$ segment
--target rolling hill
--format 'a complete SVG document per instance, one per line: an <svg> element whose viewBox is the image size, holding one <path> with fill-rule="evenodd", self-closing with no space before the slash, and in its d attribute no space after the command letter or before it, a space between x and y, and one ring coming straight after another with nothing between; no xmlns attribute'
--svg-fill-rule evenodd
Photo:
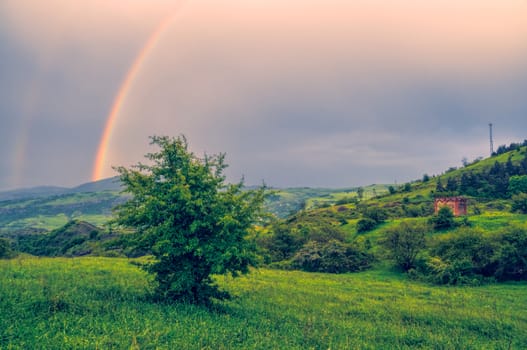
<svg viewBox="0 0 527 350"><path fill-rule="evenodd" d="M437 176L430 177L426 175L422 178L399 186L391 185L373 185L362 188L354 187L339 189L311 188L300 188L272 189L273 193L266 202L267 209L279 218L285 218L299 211L309 212L311 216L325 215L329 212L337 212L341 220L347 220L347 229L355 225L360 216L354 209L358 206L382 207L392 219L427 217L432 214L432 204L435 197L461 195L468 197L470 215L485 212L508 212L511 208L511 199L507 192L508 179L513 174L527 174L527 145L513 144L508 147L501 146L498 153L486 159L478 159L458 169L452 168ZM111 216L112 208L127 199L120 191L121 185L116 177L103 180L84 184L72 188L52 187L41 187L4 192L0 192L0 233L29 232L36 230L52 230L60 227L73 219L85 221L95 225L104 225Z"/></svg>
<svg viewBox="0 0 527 350"><path fill-rule="evenodd" d="M17 232L24 233L35 229L40 230L51 230L63 226L69 221L74 219L86 221L95 225L104 225L112 215L112 208L126 200L127 196L121 192L121 186L117 177L94 182L86 183L72 188L52 187L40 187L4 192L0 192L0 233ZM280 189L276 188L266 203L266 209L278 217L283 218L302 209L310 209L356 198L358 188L331 189L321 188L290 188ZM373 185L362 188L363 196L367 198L387 192L388 185Z"/></svg>

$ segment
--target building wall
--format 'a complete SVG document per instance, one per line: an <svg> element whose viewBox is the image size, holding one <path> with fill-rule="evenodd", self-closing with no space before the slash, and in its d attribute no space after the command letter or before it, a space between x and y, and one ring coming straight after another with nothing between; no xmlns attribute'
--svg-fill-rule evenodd
<svg viewBox="0 0 527 350"><path fill-rule="evenodd" d="M445 198L436 198L434 202L434 208L436 215L440 208L444 206L450 207L455 217L456 216L467 215L467 202L466 198L460 197L449 197Z"/></svg>

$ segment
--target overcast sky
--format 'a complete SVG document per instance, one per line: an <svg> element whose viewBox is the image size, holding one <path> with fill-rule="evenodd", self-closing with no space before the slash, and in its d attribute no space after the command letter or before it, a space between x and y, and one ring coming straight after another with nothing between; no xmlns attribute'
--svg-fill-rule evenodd
<svg viewBox="0 0 527 350"><path fill-rule="evenodd" d="M460 165L462 158L472 159L489 154L488 123L494 123L495 145L523 141L527 136L527 0L199 0L175 1L165 0L1 0L0 11L0 190L41 185L74 186L91 180L97 150L112 105L134 61L167 16L171 18L134 75L111 133L103 174L112 177L111 166L138 163L149 150L148 135L185 135L196 154L226 152L229 179L235 181L244 176L248 184L266 183L273 186L307 186L346 187L376 183L400 183Z"/></svg>

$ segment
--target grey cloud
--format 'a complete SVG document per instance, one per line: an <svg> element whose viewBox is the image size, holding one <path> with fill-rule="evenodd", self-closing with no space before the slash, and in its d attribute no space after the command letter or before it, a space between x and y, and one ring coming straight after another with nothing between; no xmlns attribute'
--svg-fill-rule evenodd
<svg viewBox="0 0 527 350"><path fill-rule="evenodd" d="M293 5L274 2L256 15L249 6L197 1L172 25L146 59L127 96L110 143L108 166L135 163L149 150L147 136L154 134L186 134L195 152L227 152L230 178L234 180L245 174L248 183L258 183L262 179L273 186L348 186L408 180L459 165L462 157L473 158L487 154L487 122L495 122L496 144L522 140L527 126L527 101L524 96L527 86L526 47L521 41L485 42L487 34L497 30L483 22L474 22L472 28L446 28L437 20L428 26L401 10L393 14L392 33L382 26L383 13L365 11L362 19L356 4L352 11L325 10L322 14L316 10L325 6L314 0L301 15ZM105 21L92 36L93 20L73 26L72 34L57 42L61 22L42 43L29 36L0 33L0 44L21 40L13 49L0 51L1 95L4 100L0 108L6 127L0 133L8 149L18 129L28 88L35 83L34 110L26 115L30 128L25 167L20 182L24 184L73 184L88 180L101 131L116 91L140 47L149 36L147 30L156 17L152 15L148 23L126 35L133 26L122 19L117 34ZM502 27L496 38L527 38L527 28L514 21L514 28ZM0 187L9 185L9 162L1 160ZM448 40L440 35L461 29L467 29L467 35ZM413 36L416 28L424 31Z"/></svg>

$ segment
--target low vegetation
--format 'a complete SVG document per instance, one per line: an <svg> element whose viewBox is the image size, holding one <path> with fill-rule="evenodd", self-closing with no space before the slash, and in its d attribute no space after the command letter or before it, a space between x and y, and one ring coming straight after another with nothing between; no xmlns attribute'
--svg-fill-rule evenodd
<svg viewBox="0 0 527 350"><path fill-rule="evenodd" d="M477 287L439 287L408 280L399 275L380 270L349 274L325 274L261 269L240 278L218 277L216 282L235 297L231 300L219 303L212 309L185 304L158 304L151 301L151 281L149 275L130 261L122 258L33 258L22 257L12 260L0 260L0 349L61 349L65 348L136 349L382 349L465 349L522 349L527 347L527 320L524 314L527 304L525 283L496 284Z"/></svg>

